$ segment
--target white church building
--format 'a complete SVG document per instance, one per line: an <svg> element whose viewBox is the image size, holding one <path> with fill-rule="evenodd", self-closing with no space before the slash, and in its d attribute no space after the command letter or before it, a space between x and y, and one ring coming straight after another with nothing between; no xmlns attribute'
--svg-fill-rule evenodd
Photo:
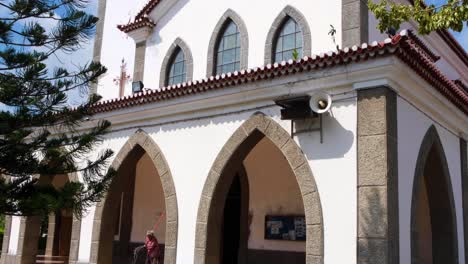
<svg viewBox="0 0 468 264"><path fill-rule="evenodd" d="M45 223L36 217L7 217L0 264L60 263L89 264L132 263L133 250L144 243L146 231L154 229L161 246L163 264L235 264L254 263L283 264L407 264L468 263L468 171L467 167L468 113L468 55L447 31L438 31L426 36L417 36L414 23L404 24L405 29L390 38L377 32L375 19L362 0L148 0L99 0L99 21L93 58L108 67L108 72L93 89L105 99L94 107L94 121L104 119L112 122L111 131L93 155L110 148L116 153L110 166L118 171L105 198L79 219L64 211L53 215ZM115 78L121 74L122 58L127 62L131 80L125 76L116 85ZM51 179L57 187L68 179ZM69 176L70 181L79 180L79 176ZM332 27L337 31L332 37L329 32Z"/></svg>

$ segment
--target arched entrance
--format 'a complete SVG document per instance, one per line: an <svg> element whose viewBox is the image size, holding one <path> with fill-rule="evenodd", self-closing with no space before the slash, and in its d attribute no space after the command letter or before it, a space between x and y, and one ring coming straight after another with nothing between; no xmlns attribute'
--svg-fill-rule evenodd
<svg viewBox="0 0 468 264"><path fill-rule="evenodd" d="M427 264L458 263L458 251L456 219L452 187L447 163L441 142L435 127L430 127L423 140L417 162L413 186L412 210L411 221L411 240L412 264Z"/></svg>
<svg viewBox="0 0 468 264"><path fill-rule="evenodd" d="M281 126L259 112L245 122L230 138L217 157L205 183L199 207L196 231L195 263L215 264L220 263L323 263L323 230L320 200L308 162L301 150Z"/></svg>
<svg viewBox="0 0 468 264"><path fill-rule="evenodd" d="M104 200L99 203L96 208L94 221L92 242L91 263L100 264L131 263L134 249L143 244L147 230L154 230L160 244L163 255L160 263L175 264L176 258L177 223L177 204L175 190L169 168L160 150L153 140L144 131L137 131L127 142L114 160L112 167L118 171Z"/></svg>
<svg viewBox="0 0 468 264"><path fill-rule="evenodd" d="M79 221L74 220L72 210L64 210L66 209L55 212L47 217L33 216L29 216L22 219L19 242L20 259L20 263L69 263L73 258L71 255L71 248L72 236L78 234L73 234L73 225L79 224ZM39 179L39 184L49 184L57 188L61 188L69 181L77 180L75 175L42 175Z"/></svg>

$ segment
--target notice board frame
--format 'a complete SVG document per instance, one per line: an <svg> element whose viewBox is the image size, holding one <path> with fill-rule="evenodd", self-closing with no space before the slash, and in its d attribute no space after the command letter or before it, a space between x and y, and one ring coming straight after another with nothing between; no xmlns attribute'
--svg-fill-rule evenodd
<svg viewBox="0 0 468 264"><path fill-rule="evenodd" d="M293 241L306 241L306 227L305 215L265 215L264 230L264 239L267 240ZM274 233L272 232L272 228L268 224L274 222L279 222L280 228ZM301 230L296 230L297 225L296 220L303 223L300 224ZM290 231L294 231L294 235L290 234Z"/></svg>

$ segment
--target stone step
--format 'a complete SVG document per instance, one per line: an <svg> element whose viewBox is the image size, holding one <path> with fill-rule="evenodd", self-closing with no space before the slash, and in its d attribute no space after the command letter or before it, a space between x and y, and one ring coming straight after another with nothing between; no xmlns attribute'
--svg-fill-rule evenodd
<svg viewBox="0 0 468 264"><path fill-rule="evenodd" d="M64 256L55 256L41 255L37 255L36 258L36 264L64 264L68 263L68 257Z"/></svg>

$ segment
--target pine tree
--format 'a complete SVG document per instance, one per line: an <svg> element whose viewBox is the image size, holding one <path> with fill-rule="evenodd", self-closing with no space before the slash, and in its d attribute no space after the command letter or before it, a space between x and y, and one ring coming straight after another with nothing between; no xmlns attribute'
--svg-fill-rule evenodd
<svg viewBox="0 0 468 264"><path fill-rule="evenodd" d="M51 57L69 54L79 49L81 45L93 37L98 18L85 12L89 0L1 0L0 6L0 157L0 214L17 215L46 215L59 209L73 209L77 215L81 215L88 206L100 200L107 189L115 171L104 171L113 153L109 150L104 150L96 157L90 157L90 153L95 149L109 130L111 124L107 121L92 121L92 105L101 98L92 94L87 101L73 107L68 102L69 93L76 90L88 91L90 85L106 72L106 68L97 62L91 62L84 66L76 66L73 71L63 67L53 67L47 64ZM67 183L61 188L57 189L44 179L55 177L66 177L71 174L79 175L81 180Z"/></svg>

